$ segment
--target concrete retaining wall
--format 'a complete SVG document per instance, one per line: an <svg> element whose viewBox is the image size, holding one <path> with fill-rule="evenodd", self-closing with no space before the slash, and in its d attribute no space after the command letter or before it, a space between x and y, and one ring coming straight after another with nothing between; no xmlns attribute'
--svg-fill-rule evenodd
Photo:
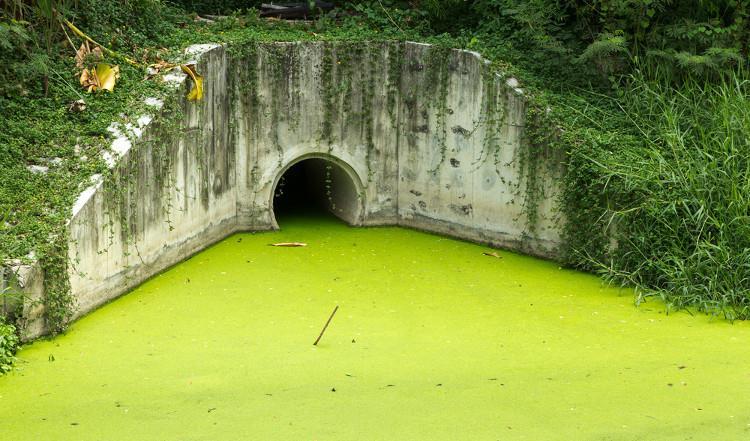
<svg viewBox="0 0 750 441"><path fill-rule="evenodd" d="M203 45L188 50L198 58L198 71L204 75L205 97L199 102L184 102L186 82L184 74L170 74L167 79L175 85L176 105L162 107L155 99L152 113L110 128L115 136L109 156L114 174L107 178L95 177L74 206L69 226L70 284L79 316L131 289L151 276L236 231L277 228L272 203L275 186L285 170L302 159L312 157L328 159L355 183L358 213L347 220L362 225L398 224L554 258L559 235L552 218L558 167L543 176L544 197L540 201L533 235L524 208L526 191L522 167L525 96L515 80L490 74L486 62L473 52L440 49L417 43L268 43L239 48ZM38 326L27 335L38 336L43 329ZM339 201L341 206L351 205L353 201Z"/></svg>

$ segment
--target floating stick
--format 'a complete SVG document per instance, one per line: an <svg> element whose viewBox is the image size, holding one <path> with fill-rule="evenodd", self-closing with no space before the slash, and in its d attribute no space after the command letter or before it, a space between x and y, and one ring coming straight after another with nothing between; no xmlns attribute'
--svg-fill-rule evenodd
<svg viewBox="0 0 750 441"><path fill-rule="evenodd" d="M336 306L322 329L320 334L316 340L313 345L317 345L321 339L328 326L339 307L337 304Z"/></svg>

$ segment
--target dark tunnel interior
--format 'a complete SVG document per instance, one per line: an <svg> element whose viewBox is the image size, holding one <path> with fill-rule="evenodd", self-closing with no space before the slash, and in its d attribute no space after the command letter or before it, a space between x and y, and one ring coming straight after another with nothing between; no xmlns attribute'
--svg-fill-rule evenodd
<svg viewBox="0 0 750 441"><path fill-rule="evenodd" d="M290 167L279 180L274 191L273 207L277 223L282 228L285 219L303 216L334 216L349 224L356 224L359 216L359 196L351 178L342 167L330 161L319 158L310 158L299 162Z"/></svg>

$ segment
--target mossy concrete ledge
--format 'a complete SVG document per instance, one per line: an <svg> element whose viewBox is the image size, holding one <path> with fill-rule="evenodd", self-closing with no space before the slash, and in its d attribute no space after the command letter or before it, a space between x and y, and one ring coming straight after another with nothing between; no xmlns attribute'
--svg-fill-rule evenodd
<svg viewBox="0 0 750 441"><path fill-rule="evenodd" d="M553 215L560 170L558 158L547 158L533 210L524 209L529 202L522 166L530 157L522 140L526 99L516 80L491 73L488 63L475 53L404 42L297 42L293 43L256 43L240 47L201 44L186 51L197 60L197 69L204 77L204 99L191 103L184 99L189 82L182 73L173 72L165 76L175 87L168 97L146 99L152 111L110 128L115 140L105 156L113 170L107 177L94 176L73 207L68 228L69 280L77 317L122 294L152 276L236 231L277 229L272 200L282 173L307 157L330 161L334 214L354 225L404 225L554 259L561 236ZM42 308L25 308L25 340L45 333ZM38 282L14 287L31 298L43 299L41 273L32 263L27 271ZM347 184L355 191L337 191ZM527 212L535 212L536 219L527 219Z"/></svg>

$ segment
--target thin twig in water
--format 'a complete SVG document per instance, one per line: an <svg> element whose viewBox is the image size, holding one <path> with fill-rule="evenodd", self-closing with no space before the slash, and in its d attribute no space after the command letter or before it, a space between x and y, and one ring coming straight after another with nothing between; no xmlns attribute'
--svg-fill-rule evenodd
<svg viewBox="0 0 750 441"><path fill-rule="evenodd" d="M339 307L337 304L336 306L325 324L320 334L316 340L313 345L317 346L333 317L337 311Z"/></svg>

